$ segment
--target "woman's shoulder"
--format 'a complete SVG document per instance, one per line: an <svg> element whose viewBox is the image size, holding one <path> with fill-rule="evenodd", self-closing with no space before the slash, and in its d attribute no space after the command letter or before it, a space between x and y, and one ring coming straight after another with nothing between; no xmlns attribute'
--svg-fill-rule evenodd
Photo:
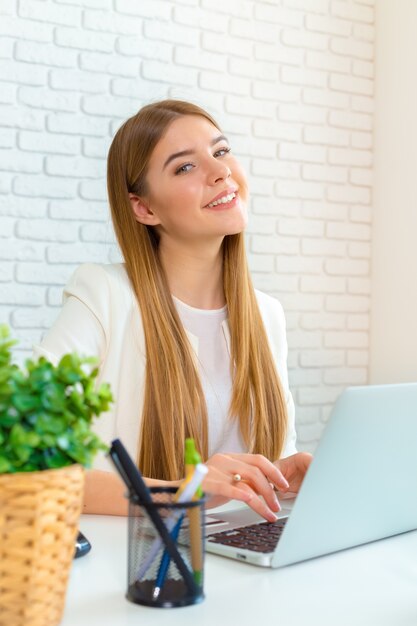
<svg viewBox="0 0 417 626"><path fill-rule="evenodd" d="M278 299L255 288L255 293L260 310L262 315L267 317L271 317L276 319L277 315L281 318L284 318L284 311L282 305Z"/></svg>

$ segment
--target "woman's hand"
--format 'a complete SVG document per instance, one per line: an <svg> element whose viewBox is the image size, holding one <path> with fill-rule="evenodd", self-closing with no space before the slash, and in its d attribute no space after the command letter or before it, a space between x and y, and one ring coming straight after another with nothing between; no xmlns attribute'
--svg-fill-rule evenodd
<svg viewBox="0 0 417 626"><path fill-rule="evenodd" d="M300 452L277 461L274 464L280 471L287 481L289 485L288 489L284 490L293 493L298 493L301 484L313 458L311 454L304 452ZM278 488L278 491L283 491L282 489Z"/></svg>
<svg viewBox="0 0 417 626"><path fill-rule="evenodd" d="M229 499L235 499L245 502L257 513L269 521L276 521L276 513L281 509L274 490L284 491L288 490L289 485L281 470L264 456L256 454L216 454L205 463L209 471L202 484L204 491L213 496L209 501L209 506L218 506ZM234 476L239 475L241 480L235 481Z"/></svg>

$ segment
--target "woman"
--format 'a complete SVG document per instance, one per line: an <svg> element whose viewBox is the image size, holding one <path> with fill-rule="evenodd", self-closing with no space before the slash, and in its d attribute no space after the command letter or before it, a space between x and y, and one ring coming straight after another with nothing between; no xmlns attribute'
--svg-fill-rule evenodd
<svg viewBox="0 0 417 626"><path fill-rule="evenodd" d="M312 457L295 451L294 407L287 382L285 322L281 305L269 296L253 290L247 267L242 234L247 222L248 189L245 175L215 121L202 108L174 99L148 105L123 124L113 140L108 157L108 188L113 224L126 264L80 266L65 289L63 311L37 352L55 360L68 351L97 355L100 362L100 381L109 381L116 400L113 410L96 422L96 431L108 442L117 435L125 443L150 485L180 480L184 474L183 451L185 437L193 437L210 470L202 486L217 505L224 497L243 501L271 522L280 507L274 489L297 491ZM85 499L85 512L122 514L127 511L121 483L104 458L88 474Z"/></svg>

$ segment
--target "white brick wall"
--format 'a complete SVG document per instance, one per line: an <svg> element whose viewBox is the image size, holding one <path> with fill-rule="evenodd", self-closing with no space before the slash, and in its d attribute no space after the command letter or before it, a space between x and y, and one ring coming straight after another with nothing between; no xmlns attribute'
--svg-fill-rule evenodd
<svg viewBox="0 0 417 626"><path fill-rule="evenodd" d="M62 286L80 261L110 262L119 259L108 215L105 184L105 158L111 138L121 122L148 101L166 97L189 98L209 109L219 120L248 173L252 192L248 245L249 260L256 286L280 298L287 313L288 327L290 379L297 408L299 447L313 450L336 396L346 385L366 383L368 374L369 312L372 206L372 155L374 47L374 3L351 0L140 0L3 0L0 11L0 319L10 324L20 341L21 358L29 353L31 346L53 322L59 309Z"/></svg>

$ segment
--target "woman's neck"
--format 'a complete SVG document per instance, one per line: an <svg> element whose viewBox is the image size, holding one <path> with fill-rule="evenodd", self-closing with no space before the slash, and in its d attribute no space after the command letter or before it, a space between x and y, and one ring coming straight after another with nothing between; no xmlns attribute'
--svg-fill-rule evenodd
<svg viewBox="0 0 417 626"><path fill-rule="evenodd" d="M160 245L159 254L167 279L171 294L192 307L208 310L222 308L225 304L225 299L223 285L223 259L221 243L216 246L199 246L193 249L176 245Z"/></svg>

